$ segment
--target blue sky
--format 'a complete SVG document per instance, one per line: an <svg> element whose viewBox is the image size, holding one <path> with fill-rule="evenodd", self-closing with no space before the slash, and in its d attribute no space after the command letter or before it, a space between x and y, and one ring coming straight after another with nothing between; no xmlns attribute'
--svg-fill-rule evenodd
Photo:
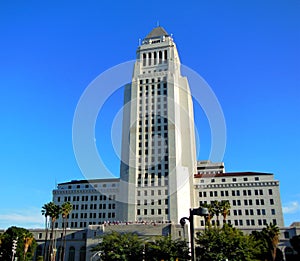
<svg viewBox="0 0 300 261"><path fill-rule="evenodd" d="M83 92L92 80L110 67L134 59L139 38L143 38L159 23L174 37L182 63L199 73L208 83L216 94L224 113L227 130L227 142L224 160L227 171L249 171L272 172L279 181L286 225L300 220L300 183L296 165L299 160L300 107L299 103L300 71L300 2L296 0L248 1L194 1L184 3L180 1L51 1L13 1L3 0L0 4L0 109L1 117L0 140L0 168L1 180L0 229L15 225L27 227L43 227L43 220L40 214L41 206L51 200L51 192L56 183L84 178L75 159L72 142L72 123L76 106ZM108 101L99 115L96 128L97 147L110 171L117 176L119 171L119 163L109 140L111 121L122 105L122 91L118 90ZM200 143L199 159L208 159L210 147L210 129L200 106L195 106L195 120L199 130Z"/></svg>

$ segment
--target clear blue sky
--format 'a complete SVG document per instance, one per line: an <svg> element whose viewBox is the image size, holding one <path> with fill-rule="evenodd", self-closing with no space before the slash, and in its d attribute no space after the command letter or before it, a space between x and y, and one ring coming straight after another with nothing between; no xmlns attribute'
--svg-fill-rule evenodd
<svg viewBox="0 0 300 261"><path fill-rule="evenodd" d="M286 225L300 219L300 184L298 170L300 140L299 135L300 95L300 0L192 1L94 1L14 1L2 0L0 4L0 84L1 88L0 103L1 120L0 137L0 170L1 178L0 229L15 225L27 227L43 227L43 220L40 214L41 206L51 200L51 193L56 183L83 178L74 156L72 142L72 124L74 112L81 95L90 82L105 70L120 63L134 59L139 37L143 38L159 23L173 36L178 48L182 63L199 73L209 84L218 98L224 112L227 129L227 144L224 160L227 171L249 171L272 172L279 181ZM98 117L96 133L98 151L103 154L107 165L117 177L119 170L119 162L109 142L111 120L122 104L122 92L118 91L108 103ZM208 159L210 142L209 127L199 107L195 109L196 122L200 131L200 159Z"/></svg>

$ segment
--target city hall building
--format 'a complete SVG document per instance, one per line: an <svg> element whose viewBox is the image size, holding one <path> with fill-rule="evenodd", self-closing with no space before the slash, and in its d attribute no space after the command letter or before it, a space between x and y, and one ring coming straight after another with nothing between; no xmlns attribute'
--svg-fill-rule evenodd
<svg viewBox="0 0 300 261"><path fill-rule="evenodd" d="M280 198L279 183L271 173L248 172L226 173L224 163L215 163L208 161L197 161L195 141L193 103L187 77L181 76L179 55L172 37L161 27L155 27L145 38L137 50L137 57L133 70L132 82L125 86L122 137L122 160L120 166L120 178L84 180L76 180L60 183L53 191L53 202L59 206L68 201L74 206L68 219L67 254L70 260L92 260L91 248L99 242L99 235L112 230L123 232L137 231L142 236L171 235L174 239L186 236L179 223L180 219L189 215L189 208L198 208L201 204L215 201L228 200L231 206L228 222L238 228L247 231L261 229L268 223L273 222L283 229L284 225ZM196 217L195 222L195 229L204 229L204 217ZM61 216L55 224L58 241L63 224ZM40 243L39 252L43 246L43 231L34 231ZM213 226L217 220L215 216L212 221ZM288 239L282 231L282 238Z"/></svg>

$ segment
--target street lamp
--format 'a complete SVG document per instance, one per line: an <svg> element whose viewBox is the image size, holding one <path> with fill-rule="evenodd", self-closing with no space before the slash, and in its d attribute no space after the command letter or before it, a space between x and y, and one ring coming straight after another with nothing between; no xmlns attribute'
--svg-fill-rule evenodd
<svg viewBox="0 0 300 261"><path fill-rule="evenodd" d="M192 261L195 261L196 259L195 255L194 238L194 220L193 216L195 215L200 216L207 216L209 213L207 208L200 207L195 209L190 209L190 214L189 218L185 217L181 218L180 221L181 227L182 225L183 229L187 219L190 223L190 233L191 251Z"/></svg>
<svg viewBox="0 0 300 261"><path fill-rule="evenodd" d="M98 256L96 257L101 257L101 255L102 251L97 251L95 254L94 253L90 259L90 261L91 261L95 258L94 257Z"/></svg>

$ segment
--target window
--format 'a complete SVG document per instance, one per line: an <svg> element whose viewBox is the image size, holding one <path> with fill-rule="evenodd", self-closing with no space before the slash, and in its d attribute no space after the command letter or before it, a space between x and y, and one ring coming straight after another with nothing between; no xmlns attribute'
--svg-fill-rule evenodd
<svg viewBox="0 0 300 261"><path fill-rule="evenodd" d="M274 199L270 199L270 205L274 205Z"/></svg>
<svg viewBox="0 0 300 261"><path fill-rule="evenodd" d="M267 190L269 191L269 195L273 195L273 193L272 189Z"/></svg>
<svg viewBox="0 0 300 261"><path fill-rule="evenodd" d="M275 215L275 209L271 209L271 214L274 215Z"/></svg>

